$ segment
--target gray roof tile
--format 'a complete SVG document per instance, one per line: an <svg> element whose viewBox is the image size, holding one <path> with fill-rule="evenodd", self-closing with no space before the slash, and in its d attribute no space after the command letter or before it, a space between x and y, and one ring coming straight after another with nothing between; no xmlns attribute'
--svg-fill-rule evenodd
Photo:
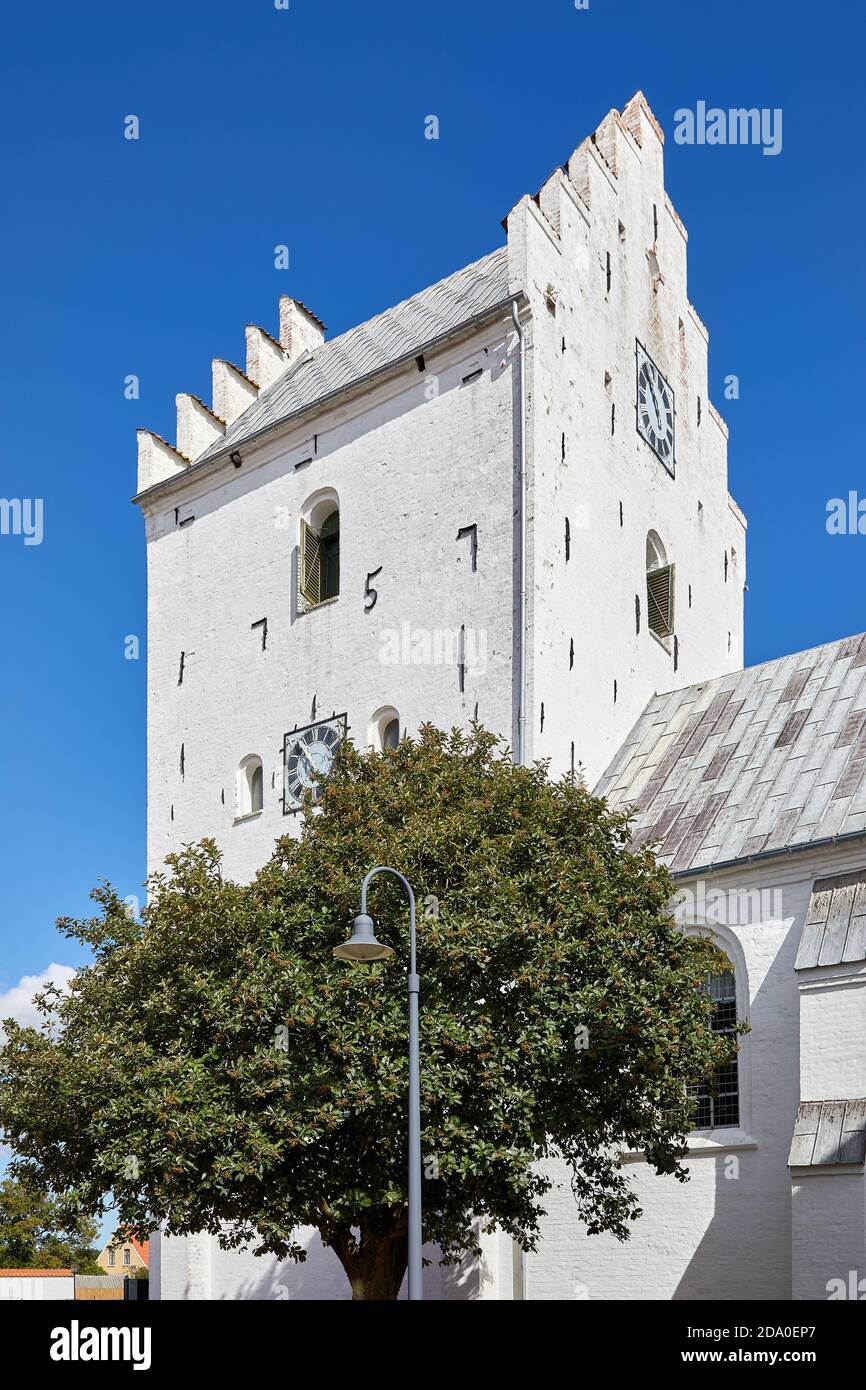
<svg viewBox="0 0 866 1390"><path fill-rule="evenodd" d="M662 841L658 856L677 871L705 868L765 850L781 850L864 829L866 806L866 633L675 691L654 696L596 789L616 808L635 807L634 831L642 843ZM682 807L673 818L672 806Z"/></svg>
<svg viewBox="0 0 866 1390"><path fill-rule="evenodd" d="M338 391L347 388L374 371L387 368L509 298L507 247L502 247L439 282L328 342L291 364L227 429L224 435L195 461L197 465L238 447Z"/></svg>
<svg viewBox="0 0 866 1390"><path fill-rule="evenodd" d="M866 1099L847 1099L849 1100L801 1102L798 1108L788 1162L790 1166L822 1166L842 1163L861 1164L866 1160Z"/></svg>
<svg viewBox="0 0 866 1390"><path fill-rule="evenodd" d="M797 970L866 959L866 868L854 872L815 880L800 940L795 966Z"/></svg>

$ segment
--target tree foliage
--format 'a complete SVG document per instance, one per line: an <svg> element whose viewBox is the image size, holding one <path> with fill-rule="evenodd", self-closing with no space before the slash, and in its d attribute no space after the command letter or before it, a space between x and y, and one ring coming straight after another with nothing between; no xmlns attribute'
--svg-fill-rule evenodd
<svg viewBox="0 0 866 1390"><path fill-rule="evenodd" d="M7 1176L0 1184L0 1269L72 1268L81 1274L97 1274L101 1272L96 1262L98 1251L93 1247L98 1233L95 1223L79 1212L74 1211L60 1198L53 1196L29 1181L20 1181Z"/></svg>
<svg viewBox="0 0 866 1390"><path fill-rule="evenodd" d="M407 908L401 888L385 875L373 880L368 907L396 956L371 966L334 961L331 950L348 936L363 876L374 864L390 864L405 873L419 897L424 1235L452 1262L477 1248L479 1225L500 1227L527 1249L535 1248L548 1180L538 1161L558 1155L568 1167L578 1213L590 1229L624 1237L639 1211L618 1154L643 1149L656 1171L682 1179L683 1135L689 1124L688 1085L728 1058L730 1044L710 1031L711 1006L699 986L724 963L709 941L683 935L668 915L673 881L648 850L628 853L628 821L571 779L552 784L543 765L515 768L488 732L444 733L428 727L385 754L362 754L345 744L317 809L305 808L301 838L283 838L252 884L228 882L213 842L184 847L149 884L149 904L134 922L111 887L97 889L98 917L57 924L95 952L66 995L48 990L42 1031L10 1024L0 1059L0 1124L19 1156L18 1167L93 1214L113 1201L121 1224L143 1236L161 1222L171 1235L210 1230L225 1247L252 1242L256 1251L304 1259L298 1228L313 1225L342 1261L357 1297L395 1296L406 1262Z"/></svg>

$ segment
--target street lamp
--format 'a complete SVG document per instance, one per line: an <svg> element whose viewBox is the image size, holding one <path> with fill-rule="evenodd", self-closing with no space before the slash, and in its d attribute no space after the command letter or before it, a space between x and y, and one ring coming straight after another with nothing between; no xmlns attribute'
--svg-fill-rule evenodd
<svg viewBox="0 0 866 1390"><path fill-rule="evenodd" d="M367 888L372 878L379 873L389 873L398 879L406 890L410 905L410 963L408 977L409 1051L408 1138L408 1298L413 1301L422 1300L422 1228L420 1106L419 1003L419 977L416 970L416 908L413 890L404 876L392 868L378 865L365 876L361 889L360 912L354 920L352 938L332 951L336 958L357 961L368 961L384 959L392 955L394 950L376 939L373 921L366 911Z"/></svg>

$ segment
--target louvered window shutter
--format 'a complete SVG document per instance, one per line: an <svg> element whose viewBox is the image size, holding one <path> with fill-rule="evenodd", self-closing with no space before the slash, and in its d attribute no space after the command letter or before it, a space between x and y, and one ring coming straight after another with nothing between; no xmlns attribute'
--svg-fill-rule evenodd
<svg viewBox="0 0 866 1390"><path fill-rule="evenodd" d="M302 518L299 573L299 587L302 598L310 605L315 605L321 602L321 549L319 536Z"/></svg>
<svg viewBox="0 0 866 1390"><path fill-rule="evenodd" d="M660 568L647 574L647 590L648 622L650 627L657 635L665 637L674 634L674 586L673 565Z"/></svg>

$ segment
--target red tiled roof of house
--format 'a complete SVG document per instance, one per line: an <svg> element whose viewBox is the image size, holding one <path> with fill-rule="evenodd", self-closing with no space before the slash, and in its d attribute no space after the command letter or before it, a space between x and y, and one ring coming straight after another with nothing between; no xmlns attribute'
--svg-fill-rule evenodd
<svg viewBox="0 0 866 1390"><path fill-rule="evenodd" d="M149 1240L141 1242L134 1236L130 1238L130 1242L137 1252L145 1265L148 1266L149 1248Z"/></svg>
<svg viewBox="0 0 866 1390"><path fill-rule="evenodd" d="M0 1277L19 1277L23 1276L42 1277L73 1277L73 1269L61 1268L1 1268Z"/></svg>

